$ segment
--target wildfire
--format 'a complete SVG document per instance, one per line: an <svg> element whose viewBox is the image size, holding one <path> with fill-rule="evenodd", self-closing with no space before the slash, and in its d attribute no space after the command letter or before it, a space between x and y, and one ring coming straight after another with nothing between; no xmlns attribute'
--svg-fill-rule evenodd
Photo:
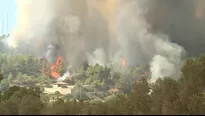
<svg viewBox="0 0 205 116"><path fill-rule="evenodd" d="M62 56L58 56L58 58L55 64L51 64L49 70L51 71L47 71L43 68L42 67L40 71L45 74L50 75L55 78L57 79L58 78L61 76L60 71L60 70L62 67Z"/></svg>
<svg viewBox="0 0 205 116"><path fill-rule="evenodd" d="M126 61L124 57L122 59L122 66L125 67L126 65Z"/></svg>
<svg viewBox="0 0 205 116"><path fill-rule="evenodd" d="M62 60L62 56L58 56L58 58L56 62L56 64L52 64L51 67L51 76L53 76L55 78L59 78L60 76L59 68L61 68Z"/></svg>

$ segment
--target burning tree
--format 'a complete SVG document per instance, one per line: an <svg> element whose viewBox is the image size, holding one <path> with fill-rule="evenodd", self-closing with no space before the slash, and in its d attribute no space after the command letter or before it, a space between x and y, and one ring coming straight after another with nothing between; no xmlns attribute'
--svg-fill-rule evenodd
<svg viewBox="0 0 205 116"><path fill-rule="evenodd" d="M46 60L42 59L41 60L41 67L40 71L45 74L50 76L56 79L60 77L63 72L63 63L62 56L58 56L56 63L52 64L54 63L43 62Z"/></svg>
<svg viewBox="0 0 205 116"><path fill-rule="evenodd" d="M54 77L55 78L59 78L61 76L62 66L63 62L62 64L62 56L58 56L58 58L55 64L51 64L51 66L50 75Z"/></svg>

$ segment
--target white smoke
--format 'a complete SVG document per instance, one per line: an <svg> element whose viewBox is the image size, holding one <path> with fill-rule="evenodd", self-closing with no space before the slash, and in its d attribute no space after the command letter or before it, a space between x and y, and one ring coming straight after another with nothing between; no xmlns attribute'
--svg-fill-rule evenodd
<svg viewBox="0 0 205 116"><path fill-rule="evenodd" d="M105 59L106 55L104 50L99 48L100 49L97 49L91 54L88 53L87 55L88 59L88 61L90 64L88 65L94 65L98 63L99 65L106 66L105 61Z"/></svg>
<svg viewBox="0 0 205 116"><path fill-rule="evenodd" d="M146 21L144 16L149 10L150 4L153 4L148 0L130 0L119 9L114 21L110 21L116 24L117 32L115 36L110 36L109 21L93 7L89 4L91 0L19 0L17 16L17 27L11 35L9 41L10 44L15 47L21 43L21 46L27 43L35 54L43 54L43 46L47 45L51 41L61 46L61 53L69 63L69 67L73 68L78 67L87 59L91 65L98 63L104 66L111 62L114 63L120 63L123 56L126 60L128 66L132 66L150 64L150 70L152 74L151 82L155 82L157 78L166 76L177 77L178 72L176 72L180 67L182 53L184 52L182 47L172 43L168 39L168 37L162 34L154 34L148 31L152 27ZM61 77L64 79L65 76Z"/></svg>
<svg viewBox="0 0 205 116"><path fill-rule="evenodd" d="M60 82L61 82L69 78L70 77L71 77L70 71L69 73L67 70L66 74L65 72L63 76L58 78L57 81Z"/></svg>

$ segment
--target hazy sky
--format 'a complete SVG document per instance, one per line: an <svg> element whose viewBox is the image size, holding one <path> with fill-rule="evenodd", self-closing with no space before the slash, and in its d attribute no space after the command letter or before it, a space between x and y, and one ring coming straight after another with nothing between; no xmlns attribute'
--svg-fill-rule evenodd
<svg viewBox="0 0 205 116"><path fill-rule="evenodd" d="M8 33L14 29L16 20L16 0L0 0L0 35L2 35L2 29L3 29L4 34L7 33ZM8 13L8 31L7 28L7 11ZM4 22L3 24L4 24L2 28L2 26L2 22Z"/></svg>

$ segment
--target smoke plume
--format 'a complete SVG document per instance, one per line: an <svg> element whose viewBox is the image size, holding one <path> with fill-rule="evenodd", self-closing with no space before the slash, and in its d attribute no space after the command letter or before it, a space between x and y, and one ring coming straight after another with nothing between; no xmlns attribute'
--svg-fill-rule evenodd
<svg viewBox="0 0 205 116"><path fill-rule="evenodd" d="M63 76L58 78L57 81L60 82L61 82L69 78L70 76L71 78L71 74L67 71Z"/></svg>
<svg viewBox="0 0 205 116"><path fill-rule="evenodd" d="M18 0L17 19L17 24L8 41L10 46L18 48L29 48L27 50L38 56L42 56L46 50L47 47L50 43L59 44L59 52L69 64L67 65L74 69L80 67L84 61L88 61L90 64L94 64L98 63L105 66L110 63L121 64L122 56L126 61L126 65L134 67L138 65L150 65L151 77L150 82L155 82L157 78L168 76L178 79L182 60L186 49L189 55L194 55L196 51L201 52L197 48L192 46L198 46L201 41L192 40L198 35L200 40L200 38L205 37L202 32L203 26L198 29L199 25L202 25L203 20L203 7L198 5L192 0L165 0L105 0L101 1L95 0ZM50 48L47 57L53 61L51 57L56 57L56 49ZM193 42L192 45L187 43Z"/></svg>
<svg viewBox="0 0 205 116"><path fill-rule="evenodd" d="M176 44L170 42L167 36L162 34L152 34L149 30L150 26L146 21L144 16L147 12L145 8L149 5L148 1L144 1L136 0L131 2L124 7L120 13L118 19L119 19L118 34L118 40L122 47L123 53L127 60L130 64L135 64L150 63L151 78L150 82L155 82L157 78L162 77L162 78L168 76L175 77L179 77L179 73L177 73L181 66L181 62L182 56L184 52L183 48Z"/></svg>

